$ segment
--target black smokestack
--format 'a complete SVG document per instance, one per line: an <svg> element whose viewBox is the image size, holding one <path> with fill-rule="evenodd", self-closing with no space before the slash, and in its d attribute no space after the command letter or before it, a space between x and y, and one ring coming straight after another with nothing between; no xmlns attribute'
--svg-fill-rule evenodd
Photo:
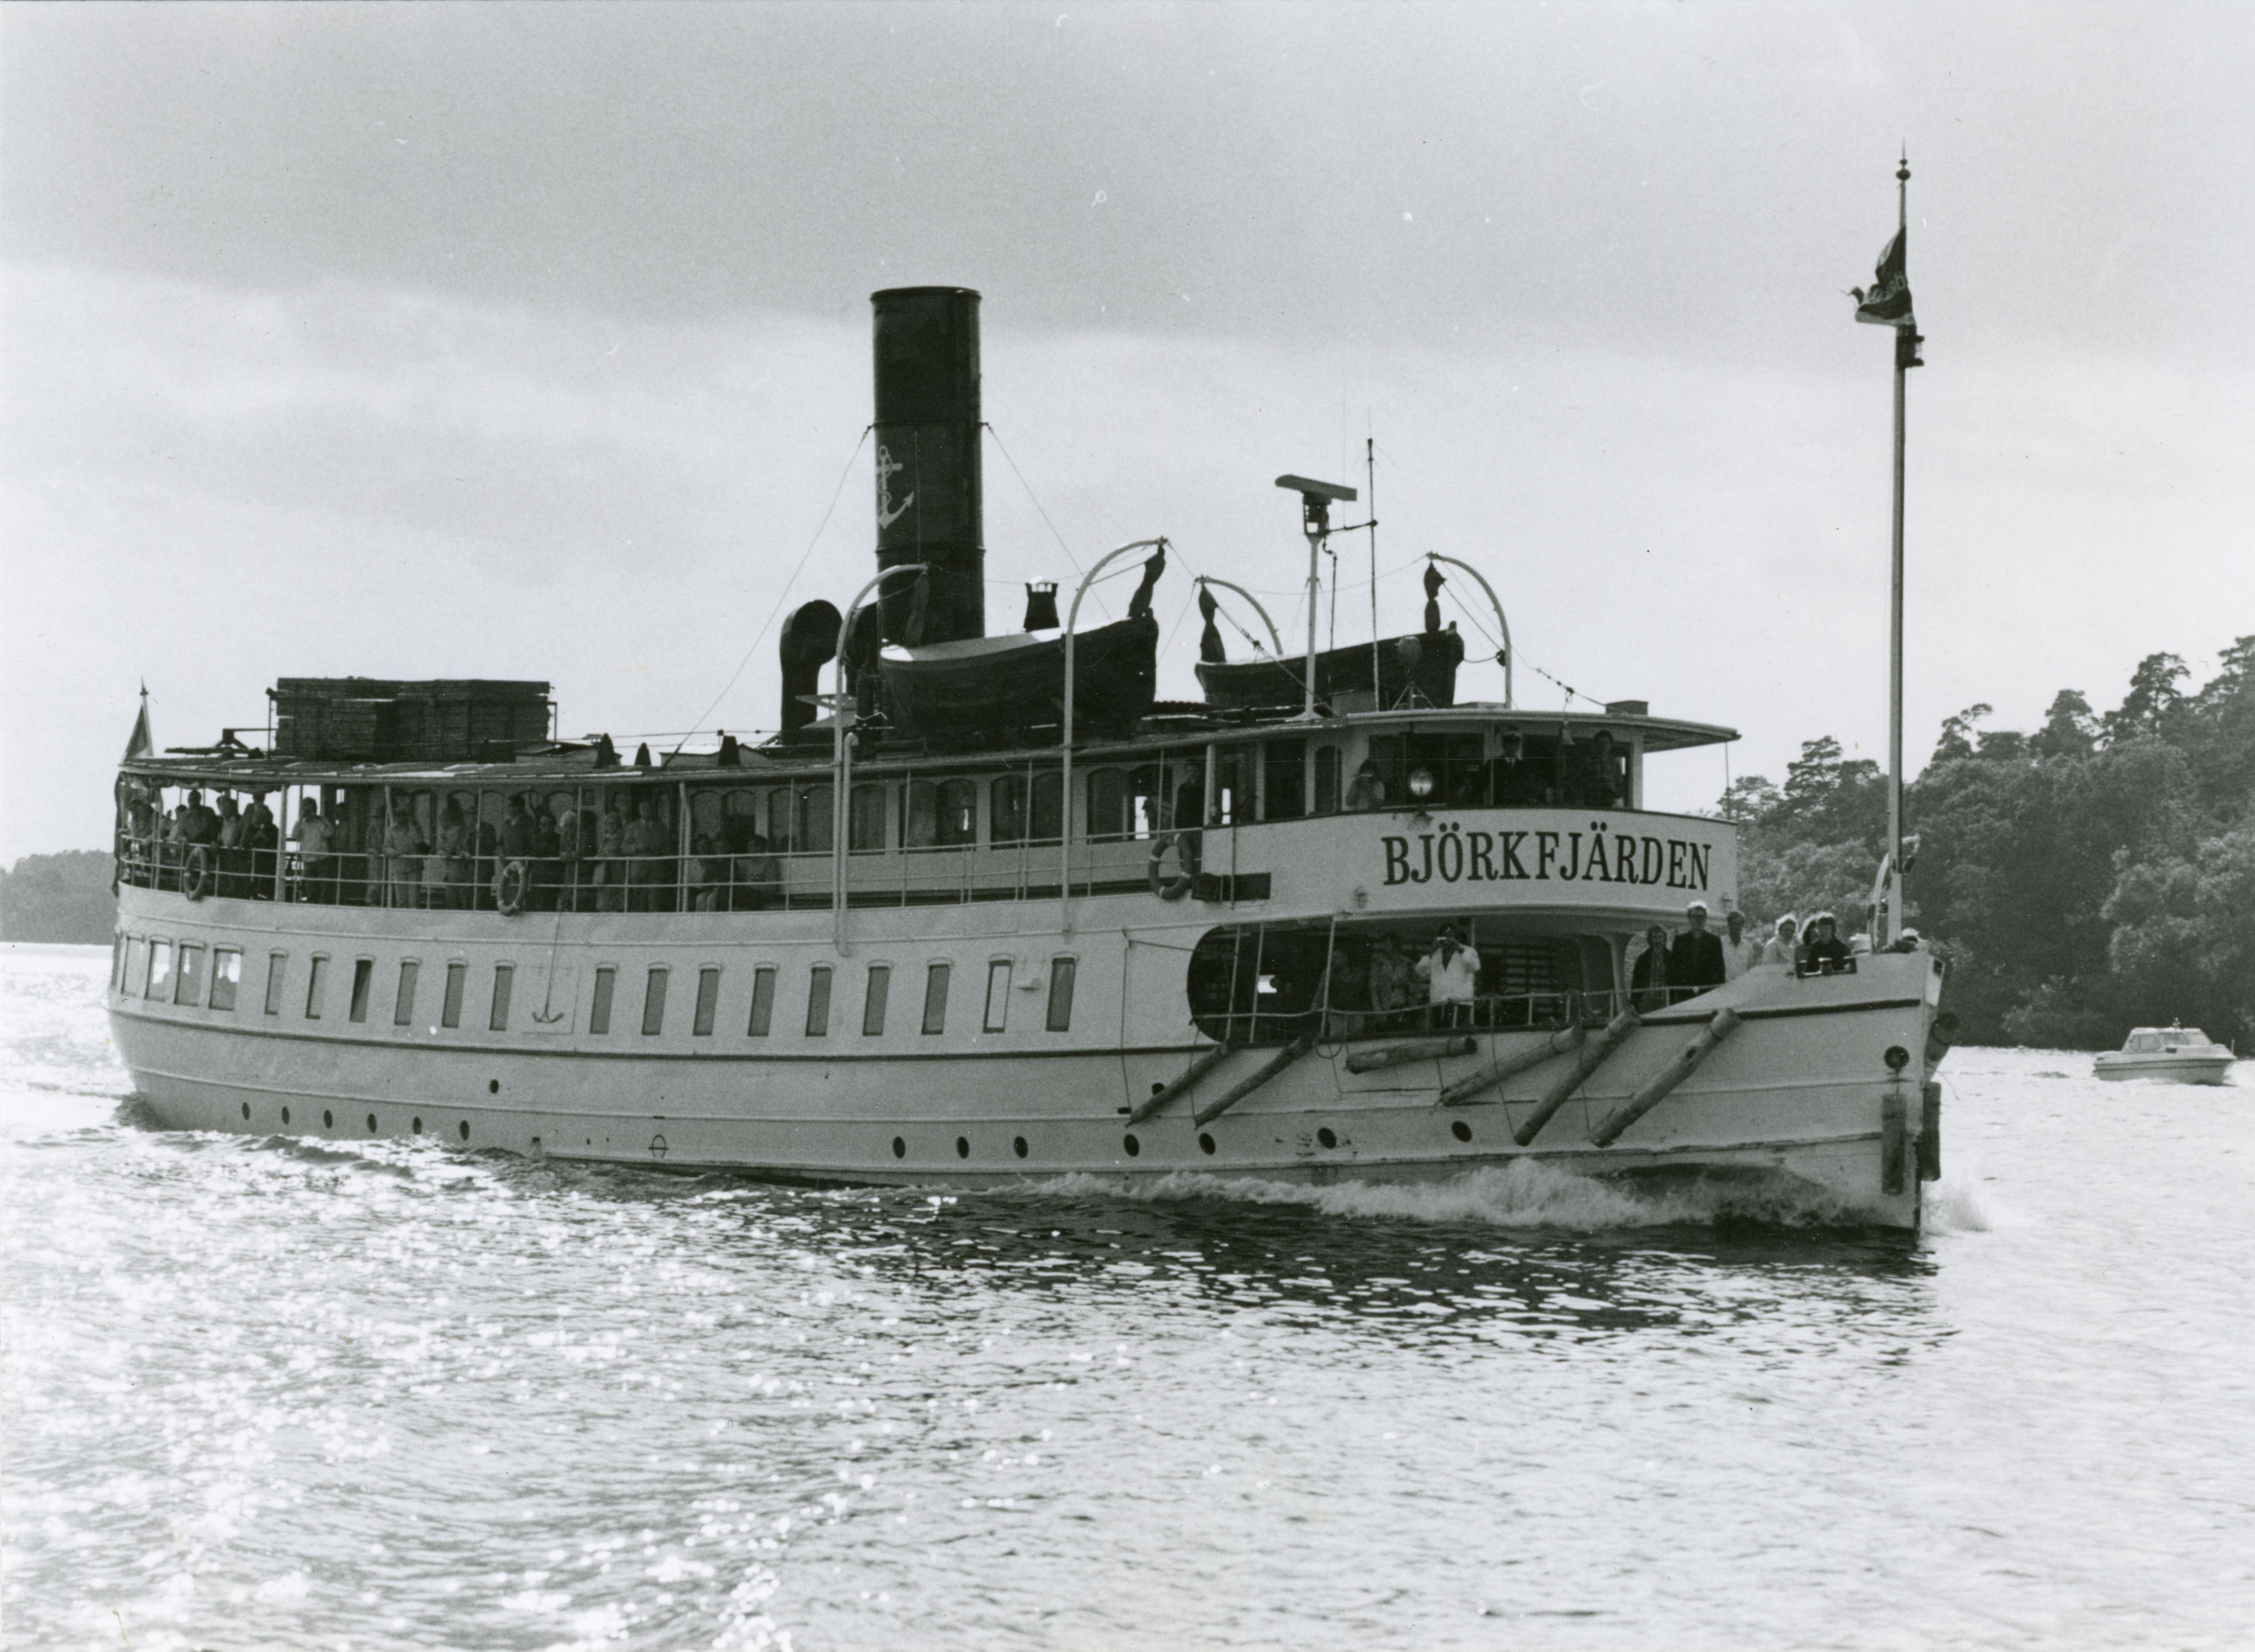
<svg viewBox="0 0 2255 1652"><path fill-rule="evenodd" d="M933 569L923 643L974 638L984 636L983 533L978 313L980 293L958 287L917 287L874 292L877 566L926 562ZM903 640L914 581L905 576L888 582L882 594L887 639Z"/></svg>

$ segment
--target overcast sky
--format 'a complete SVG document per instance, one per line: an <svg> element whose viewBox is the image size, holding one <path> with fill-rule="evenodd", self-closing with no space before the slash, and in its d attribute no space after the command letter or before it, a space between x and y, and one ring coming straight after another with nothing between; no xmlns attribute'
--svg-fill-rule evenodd
<svg viewBox="0 0 2255 1652"><path fill-rule="evenodd" d="M1287 631L1305 559L1280 471L1362 482L1363 438L1377 441L1380 623L1416 627L1416 557L1435 549L1479 564L1509 610L1522 705L1563 705L1554 682L1743 730L1734 748L1656 762L1655 805L1711 807L1728 772L1772 775L1817 735L1884 756L1890 341L1849 315L1894 220L1897 145L1911 151L1911 277L1931 364L1911 379L1909 753L1921 764L1942 717L1977 699L2027 728L2062 685L2111 706L2143 654L2175 650L2201 675L2255 620L2255 326L2251 304L2255 7L2222 5L470 5L0 7L0 258L4 258L0 859L106 841L112 770L144 677L165 744L258 724L277 675L540 677L554 682L566 733L773 728L778 604L848 598L872 570L868 292L887 285L961 284L983 292L991 629L1016 621L1021 579L1064 576L1120 540L1164 532L1181 552L1160 594L1163 694L1193 695L1191 571L1271 591ZM1345 540L1340 638L1367 635L1368 550ZM1500 698L1500 671L1472 664L1459 692Z"/></svg>

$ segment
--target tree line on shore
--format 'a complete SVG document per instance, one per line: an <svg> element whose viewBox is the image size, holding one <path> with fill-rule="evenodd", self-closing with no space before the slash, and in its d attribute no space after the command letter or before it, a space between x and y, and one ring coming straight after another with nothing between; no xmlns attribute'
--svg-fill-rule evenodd
<svg viewBox="0 0 2255 1652"><path fill-rule="evenodd" d="M1944 721L1932 759L1905 791L1905 830L1918 839L1905 876L1906 918L1949 957L1949 1001L1965 1042L2090 1049L2117 1046L2130 1026L2178 1021L2255 1048L2255 634L2224 650L2216 676L2193 691L2180 657L2158 652L2139 663L2118 707L2098 714L2081 690L2061 689L2034 732L1981 728L1992 707L1978 704ZM1876 762L1848 758L1830 737L1806 742L1781 786L1758 775L1732 784L1718 811L1740 825L1740 905L1758 921L1830 909L1859 926L1886 838L1886 779Z"/></svg>

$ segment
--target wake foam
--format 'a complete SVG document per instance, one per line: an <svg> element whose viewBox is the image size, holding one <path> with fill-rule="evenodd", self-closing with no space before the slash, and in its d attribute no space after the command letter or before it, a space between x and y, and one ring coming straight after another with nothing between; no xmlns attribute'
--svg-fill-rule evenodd
<svg viewBox="0 0 2255 1652"><path fill-rule="evenodd" d="M1036 1184L1026 1194L1036 1198L1118 1198L1159 1205L1222 1204L1297 1206L1339 1218L1578 1231L1710 1224L1722 1220L1791 1227L1858 1225L1857 1216L1825 1191L1797 1178L1689 1172L1667 1177L1599 1180L1521 1158L1506 1165L1481 1167L1443 1180L1404 1183L1344 1183L1321 1186L1183 1172L1148 1180L1075 1173Z"/></svg>

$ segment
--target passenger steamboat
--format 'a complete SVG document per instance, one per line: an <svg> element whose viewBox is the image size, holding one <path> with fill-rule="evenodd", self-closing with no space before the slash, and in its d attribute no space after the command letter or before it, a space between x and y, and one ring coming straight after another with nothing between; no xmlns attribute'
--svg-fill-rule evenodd
<svg viewBox="0 0 2255 1652"><path fill-rule="evenodd" d="M1082 1173L1141 1183L1186 1173L1296 1183L1446 1178L1522 1162L1604 1178L1699 1178L1783 1192L1818 1216L1912 1229L1938 1160L1939 960L1906 945L1814 974L1774 966L1700 992L1632 991L1632 946L1697 901L1726 912L1738 894L1732 826L1644 807L1647 760L1734 736L1625 700L1592 711L1535 712L1515 703L1502 605L1503 700L1457 700L1465 643L1433 601L1447 566L1494 596L1470 564L1431 558L1422 629L1318 651L1316 570L1349 487L1289 475L1310 558L1308 646L1230 660L1214 621L1226 581L1202 580L1201 700L1157 699L1152 591L1167 572L1163 538L1122 545L1091 568L1062 615L1054 586L1030 587L1025 630L985 634L977 293L917 287L875 294L876 574L848 605L805 604L780 631L783 727L770 738L625 756L608 736L558 739L546 683L281 678L261 749L228 733L213 748L130 752L118 781L118 903L109 1015L140 1098L163 1127L340 1141L427 1136L470 1149L832 1184L1001 1185ZM1081 629L1082 599L1106 574L1141 574L1127 618ZM1462 948L1456 995L1401 984Z"/></svg>

